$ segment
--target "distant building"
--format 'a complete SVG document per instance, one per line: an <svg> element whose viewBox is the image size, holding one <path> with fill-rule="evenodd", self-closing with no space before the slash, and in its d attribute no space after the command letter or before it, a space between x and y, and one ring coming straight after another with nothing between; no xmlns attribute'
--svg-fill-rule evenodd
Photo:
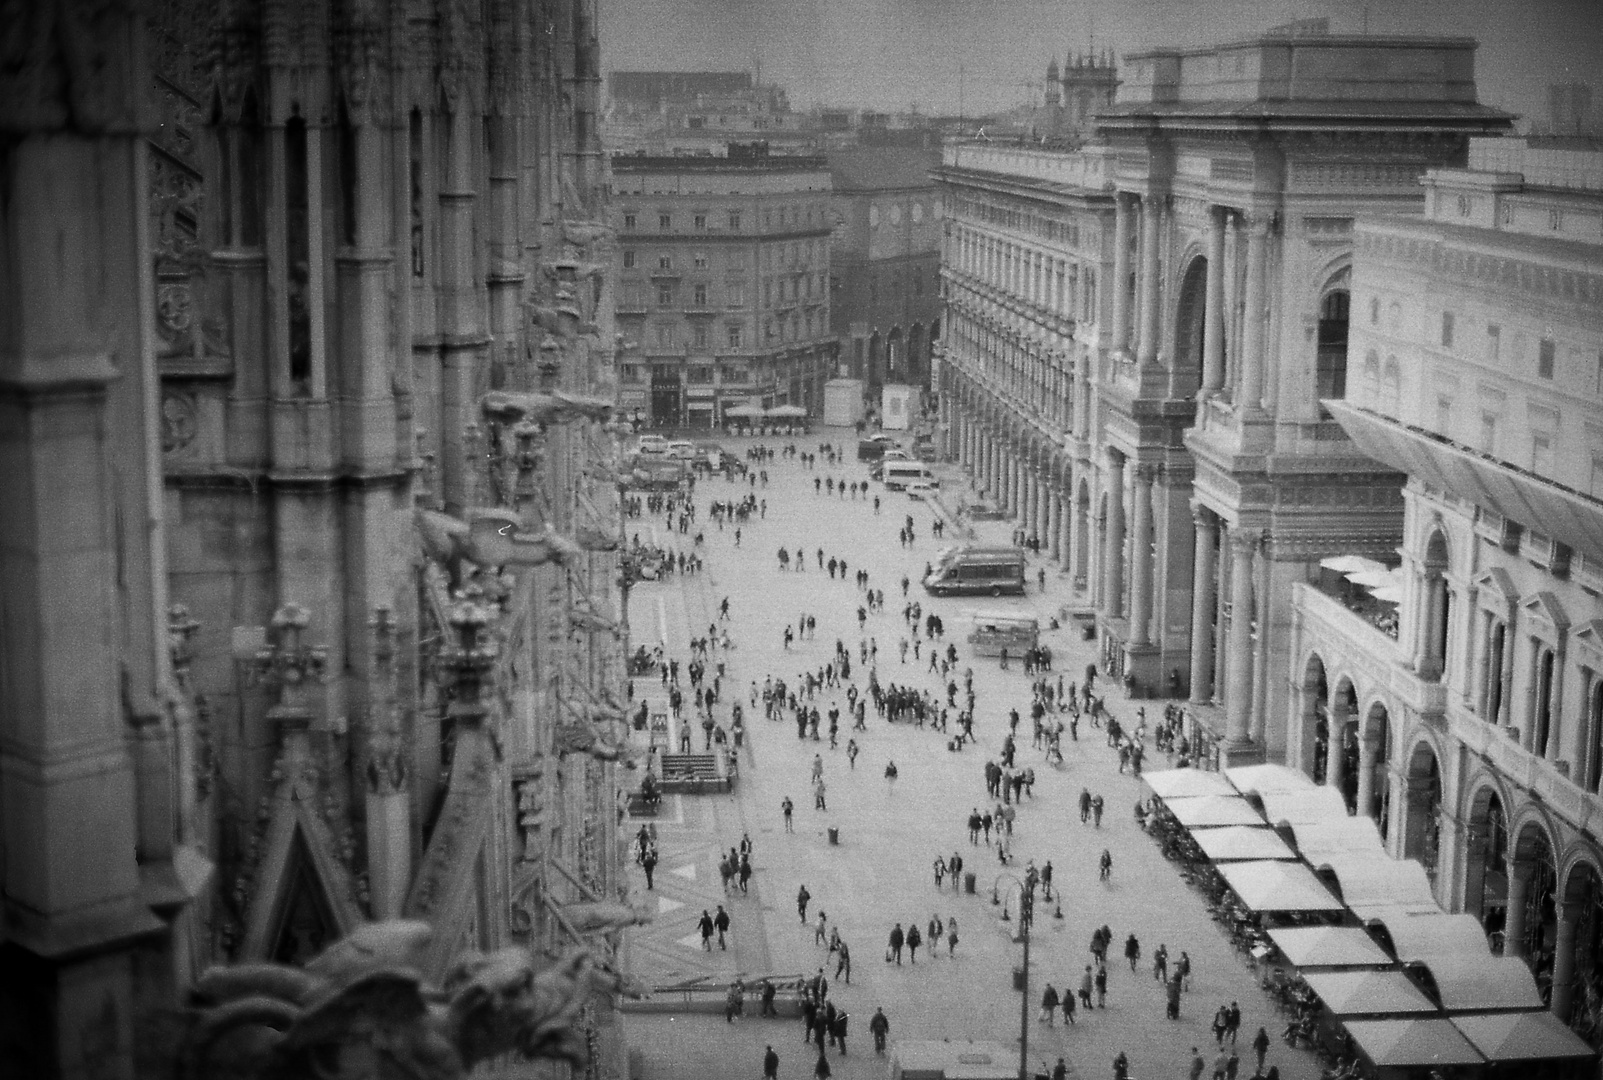
<svg viewBox="0 0 1603 1080"><path fill-rule="evenodd" d="M776 85L760 84L747 72L617 72L609 74L602 130L603 144L614 154L636 153L657 156L692 154L723 157L730 142L766 141L772 154L811 153L817 149L817 131L811 114L792 112L785 91Z"/></svg>
<svg viewBox="0 0 1603 1080"><path fill-rule="evenodd" d="M846 149L829 155L836 225L832 241L832 332L840 343L842 365L871 392L887 382L929 387L931 344L938 338L941 307L939 284L941 209L930 170L940 165L940 151L889 145Z"/></svg>
<svg viewBox="0 0 1603 1080"><path fill-rule="evenodd" d="M641 415L651 426L715 428L725 423L725 409L738 405L800 405L816 415L822 409L822 385L833 373L834 346L829 310L831 175L824 158L774 155L734 144L724 157L617 156L612 159L613 223L618 235L616 255L618 326L624 338L619 358L620 408Z"/></svg>
<svg viewBox="0 0 1603 1080"><path fill-rule="evenodd" d="M1078 142L1092 135L1094 114L1113 104L1119 80L1116 58L1109 52L1097 53L1069 54L1060 70L1054 57L1050 62L1046 73L1045 116L1037 131L1038 136Z"/></svg>
<svg viewBox="0 0 1603 1080"><path fill-rule="evenodd" d="M1425 174L1423 216L1359 217L1353 230L1352 313L1344 400L1325 403L1360 450L1403 474L1400 579L1390 595L1394 619L1376 623L1373 600L1347 604L1310 583L1293 587L1288 760L1339 787L1358 813L1378 818L1392 854L1423 862L1443 906L1475 915L1507 955L1527 958L1558 1015L1597 1043L1603 975L1603 852L1596 825L1603 807L1603 379L1603 152L1537 149L1516 138L1472 141L1467 168L1438 168Z"/></svg>
<svg viewBox="0 0 1603 1080"><path fill-rule="evenodd" d="M1547 85L1547 113L1545 134L1560 136L1598 135L1600 127L1593 112L1592 89L1589 83L1579 82Z"/></svg>

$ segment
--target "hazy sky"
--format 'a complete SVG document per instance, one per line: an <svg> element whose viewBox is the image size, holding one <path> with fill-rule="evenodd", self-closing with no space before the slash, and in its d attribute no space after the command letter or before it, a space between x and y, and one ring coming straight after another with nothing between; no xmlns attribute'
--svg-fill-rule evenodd
<svg viewBox="0 0 1603 1080"><path fill-rule="evenodd" d="M1094 43L1121 52L1156 46L1196 47L1239 38L1290 20L1328 15L1335 33L1369 32L1468 35L1480 40L1477 67L1480 101L1526 115L1542 112L1546 83L1575 80L1594 82L1595 109L1603 100L1603 0L1374 0L1367 4L1332 0L774 0L599 0L603 69L612 70L749 70L760 62L764 80L782 84L798 108L817 102L956 113L961 90L967 114L1021 104L1030 92L1022 83L1040 83L1048 59Z"/></svg>

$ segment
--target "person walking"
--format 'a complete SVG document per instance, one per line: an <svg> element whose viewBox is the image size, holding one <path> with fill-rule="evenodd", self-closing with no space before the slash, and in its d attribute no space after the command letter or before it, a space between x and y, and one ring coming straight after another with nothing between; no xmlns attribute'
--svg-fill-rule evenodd
<svg viewBox="0 0 1603 1080"><path fill-rule="evenodd" d="M1076 1004L1076 997L1072 989L1066 986L1060 996L1060 1003L1063 1011L1066 1024L1075 1024Z"/></svg>
<svg viewBox="0 0 1603 1080"><path fill-rule="evenodd" d="M870 1021L870 1031L874 1040L875 1052L882 1055L885 1051L890 1024L881 1007L877 1007Z"/></svg>
<svg viewBox="0 0 1603 1080"><path fill-rule="evenodd" d="M1192 1046L1192 1056L1188 1073L1189 1080L1200 1080L1202 1074L1206 1068L1206 1062L1197 1047Z"/></svg>
<svg viewBox="0 0 1603 1080"><path fill-rule="evenodd" d="M1167 982L1168 974L1168 951L1165 943L1161 943L1153 957L1153 976L1156 981Z"/></svg>
<svg viewBox="0 0 1603 1080"><path fill-rule="evenodd" d="M938 855L934 860L933 869L936 887L939 891L943 886L943 881L944 877L947 872L947 866L943 857Z"/></svg>
<svg viewBox="0 0 1603 1080"><path fill-rule="evenodd" d="M1179 1016L1181 992L1181 983L1178 971L1165 981L1166 1007L1166 1017L1171 1020L1179 1020Z"/></svg>
<svg viewBox="0 0 1603 1080"><path fill-rule="evenodd" d="M916 922L913 922L905 933L905 942L909 951L910 963L916 964L916 952L923 939Z"/></svg>
<svg viewBox="0 0 1603 1080"><path fill-rule="evenodd" d="M844 982L850 986L851 965L849 948L845 940L840 940L837 949L837 966L835 977L840 980L844 973Z"/></svg>
<svg viewBox="0 0 1603 1080"><path fill-rule="evenodd" d="M1191 988L1191 980L1192 968L1191 961L1187 952L1182 950L1180 957L1176 964L1177 972L1181 980L1181 986L1182 990L1189 992Z"/></svg>
<svg viewBox="0 0 1603 1080"><path fill-rule="evenodd" d="M1088 821L1092 804L1092 797L1088 789L1083 788L1078 800L1079 804L1080 818L1082 825Z"/></svg>
<svg viewBox="0 0 1603 1080"><path fill-rule="evenodd" d="M1094 975L1094 982L1097 998L1097 1008L1105 1009L1105 1004L1107 988L1107 968L1105 964L1099 964Z"/></svg>
<svg viewBox="0 0 1603 1080"><path fill-rule="evenodd" d="M1081 1005L1088 1011L1093 1007L1091 996L1095 985L1092 965L1087 964L1081 978L1078 992Z"/></svg>
<svg viewBox="0 0 1603 1080"><path fill-rule="evenodd" d="M825 796L826 792L826 785L821 778L814 782L813 786L815 801L815 810L822 811L827 811Z"/></svg>
<svg viewBox="0 0 1603 1080"><path fill-rule="evenodd" d="M1265 1027L1261 1026L1251 1045L1256 1055L1256 1070L1255 1075L1262 1075L1264 1071L1265 1060L1270 1044L1270 1038Z"/></svg>
<svg viewBox="0 0 1603 1080"><path fill-rule="evenodd" d="M771 1044L766 1047L763 1064L763 1070L764 1080L777 1080L779 1063L779 1058Z"/></svg>
<svg viewBox="0 0 1603 1080"><path fill-rule="evenodd" d="M889 936L888 942L889 950L887 959L893 959L898 966L902 963L901 956L905 940L905 935L900 923L896 923Z"/></svg>
<svg viewBox="0 0 1603 1080"><path fill-rule="evenodd" d="M799 889L797 896L797 907L802 924L805 925L807 920L807 906L811 899L811 895L803 883Z"/></svg>
<svg viewBox="0 0 1603 1080"><path fill-rule="evenodd" d="M1233 1000L1226 1011L1226 1034L1234 1047L1236 1043L1241 1020L1241 1012L1238 1002Z"/></svg>
<svg viewBox="0 0 1603 1080"><path fill-rule="evenodd" d="M950 959L955 956L955 948L958 941L958 924L955 917L949 917L947 921L947 934L948 954Z"/></svg>
<svg viewBox="0 0 1603 1080"><path fill-rule="evenodd" d="M729 916L723 905L718 905L716 915L713 921L717 932L718 942L720 950L726 950L726 935L730 929L731 921Z"/></svg>
<svg viewBox="0 0 1603 1080"><path fill-rule="evenodd" d="M658 862L658 857L655 849L647 849L641 860L646 878L648 891L653 889L653 875Z"/></svg>
<svg viewBox="0 0 1603 1080"><path fill-rule="evenodd" d="M837 1012L830 1027L830 1037L839 1050L842 1056L846 1056L846 1041L848 1030L848 1014L842 1009Z"/></svg>
<svg viewBox="0 0 1603 1080"><path fill-rule="evenodd" d="M1099 880L1104 882L1110 880L1112 865L1112 857L1109 849L1103 849L1099 861Z"/></svg>
<svg viewBox="0 0 1603 1080"><path fill-rule="evenodd" d="M785 831L789 833L793 832L793 816L794 804L787 795L782 801L781 805Z"/></svg>
<svg viewBox="0 0 1603 1080"><path fill-rule="evenodd" d="M698 922L704 951L711 951L711 940L715 929L713 920L709 912L705 908Z"/></svg>
<svg viewBox="0 0 1603 1080"><path fill-rule="evenodd" d="M1091 799L1091 809L1094 827L1099 828L1102 818L1104 810L1104 801L1102 795L1098 794Z"/></svg>
<svg viewBox="0 0 1603 1080"><path fill-rule="evenodd" d="M1140 944L1135 934L1131 933L1127 938L1124 948L1125 956L1129 963L1132 973L1136 971L1137 966L1140 956Z"/></svg>
<svg viewBox="0 0 1603 1080"><path fill-rule="evenodd" d="M821 1046L819 1053L814 1069L813 1074L816 1080L828 1080L832 1074L830 1065Z"/></svg>
<svg viewBox="0 0 1603 1080"><path fill-rule="evenodd" d="M760 1001L761 1005L760 1012L761 1017L777 1017L777 1010L775 1006L775 1001L777 994L777 989L772 980L766 978L762 981Z"/></svg>
<svg viewBox="0 0 1603 1080"><path fill-rule="evenodd" d="M1042 993L1040 1001L1040 1021L1046 1022L1050 1026L1054 1026L1055 1015L1059 1004L1059 998L1056 990L1051 983L1047 983Z"/></svg>
<svg viewBox="0 0 1603 1080"><path fill-rule="evenodd" d="M1216 1039L1216 1044L1221 1048L1228 1025L1227 1008L1221 1004L1216 1011L1211 1027Z"/></svg>

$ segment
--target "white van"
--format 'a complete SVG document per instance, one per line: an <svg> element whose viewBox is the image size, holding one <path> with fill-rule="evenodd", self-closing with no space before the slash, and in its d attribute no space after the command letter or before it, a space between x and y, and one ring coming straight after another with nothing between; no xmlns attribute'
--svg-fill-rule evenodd
<svg viewBox="0 0 1603 1080"><path fill-rule="evenodd" d="M923 482L938 486L938 481L927 464L917 461L887 461L883 463L882 478L886 488L890 490L901 490L910 482Z"/></svg>
<svg viewBox="0 0 1603 1080"><path fill-rule="evenodd" d="M639 437L638 446L638 452L652 454L663 454L667 451L668 442L665 437L659 434L644 434Z"/></svg>

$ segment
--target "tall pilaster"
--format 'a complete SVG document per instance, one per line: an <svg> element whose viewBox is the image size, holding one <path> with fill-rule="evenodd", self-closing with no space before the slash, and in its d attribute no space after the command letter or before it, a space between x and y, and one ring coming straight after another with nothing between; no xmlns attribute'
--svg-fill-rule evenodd
<svg viewBox="0 0 1603 1080"><path fill-rule="evenodd" d="M1195 506L1193 512L1195 543L1193 569L1193 602L1191 630L1190 703L1201 705L1209 703L1214 696L1214 621L1217 568L1216 562L1219 528L1218 519L1205 507Z"/></svg>
<svg viewBox="0 0 1603 1080"><path fill-rule="evenodd" d="M1250 742L1250 726L1253 700L1251 680L1253 661L1252 621L1253 617L1253 562L1259 543L1259 536L1237 526L1231 528L1229 537L1231 548L1231 608L1226 683L1227 740L1233 746L1247 746Z"/></svg>
<svg viewBox="0 0 1603 1080"><path fill-rule="evenodd" d="M1206 398L1215 394L1221 389L1224 379L1224 284L1226 276L1225 255L1225 218L1229 210L1214 205L1209 212L1204 318L1203 377L1199 398Z"/></svg>
<svg viewBox="0 0 1603 1080"><path fill-rule="evenodd" d="M1267 250L1270 242L1269 216L1262 212L1255 212L1250 219L1247 243L1247 265L1244 300L1239 407L1251 411L1261 411L1264 385L1264 353L1266 332L1265 319Z"/></svg>
<svg viewBox="0 0 1603 1080"><path fill-rule="evenodd" d="M1162 197L1149 193L1142 197L1140 265L1138 269L1139 298L1138 303L1139 331L1136 361L1144 365L1156 363L1159 331L1158 286L1160 272L1159 255L1162 214Z"/></svg>
<svg viewBox="0 0 1603 1080"><path fill-rule="evenodd" d="M1134 212L1134 196L1122 192L1115 195L1115 233L1114 246L1112 332L1109 350L1116 354L1127 351L1129 346L1130 312L1130 251Z"/></svg>
<svg viewBox="0 0 1603 1080"><path fill-rule="evenodd" d="M1125 458L1120 452L1110 450L1108 454L1107 521L1103 554L1104 586L1103 609L1110 618L1122 617L1124 610L1124 548L1125 544L1124 479Z"/></svg>
<svg viewBox="0 0 1603 1080"><path fill-rule="evenodd" d="M1152 488L1155 469L1149 465L1137 465L1132 480L1132 497L1134 516L1134 528L1131 557L1130 645L1144 646L1150 643L1150 627L1152 608L1153 561L1152 552Z"/></svg>

